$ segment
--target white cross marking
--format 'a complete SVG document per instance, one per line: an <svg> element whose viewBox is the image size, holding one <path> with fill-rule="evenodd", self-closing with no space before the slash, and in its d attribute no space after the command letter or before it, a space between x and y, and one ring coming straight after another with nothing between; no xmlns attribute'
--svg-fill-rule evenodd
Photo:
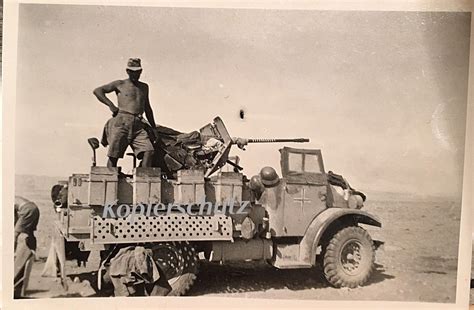
<svg viewBox="0 0 474 310"><path fill-rule="evenodd" d="M295 203L296 202L299 202L301 204L301 208L303 208L304 203L307 202L311 202L311 200L307 199L305 195L305 188L302 188L301 194L302 192L301 198L294 198Z"/></svg>

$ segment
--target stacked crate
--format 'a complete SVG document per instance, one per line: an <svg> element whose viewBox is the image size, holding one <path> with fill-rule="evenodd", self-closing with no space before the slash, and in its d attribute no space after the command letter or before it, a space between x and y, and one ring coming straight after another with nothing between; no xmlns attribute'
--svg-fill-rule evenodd
<svg viewBox="0 0 474 310"><path fill-rule="evenodd" d="M89 188L88 186L89 174L73 174L69 179L67 187L68 187L68 205L87 205L89 201L89 196L88 192Z"/></svg>
<svg viewBox="0 0 474 310"><path fill-rule="evenodd" d="M136 167L133 172L133 204L135 205L139 204L146 205L153 205L161 202L161 172L160 168L152 167Z"/></svg>
<svg viewBox="0 0 474 310"><path fill-rule="evenodd" d="M204 172L201 170L181 170L177 172L177 181L173 181L174 195L174 203L179 204L196 204L201 203L205 201L205 191Z"/></svg>
<svg viewBox="0 0 474 310"><path fill-rule="evenodd" d="M242 201L243 174L235 172L219 172L216 177L212 179L208 187L208 199L213 202L217 205L228 205L231 201L235 205L239 205Z"/></svg>
<svg viewBox="0 0 474 310"><path fill-rule="evenodd" d="M102 206L114 204L118 201L118 184L119 168L115 167L102 167L92 166L91 170L89 182L89 206Z"/></svg>

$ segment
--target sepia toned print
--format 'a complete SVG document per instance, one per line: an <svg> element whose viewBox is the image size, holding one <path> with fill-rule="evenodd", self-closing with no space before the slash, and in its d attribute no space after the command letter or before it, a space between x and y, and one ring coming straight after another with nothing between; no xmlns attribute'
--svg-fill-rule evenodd
<svg viewBox="0 0 474 310"><path fill-rule="evenodd" d="M22 298L138 296L206 296L322 300L368 300L455 303L456 293L468 79L471 14L458 12L349 12L341 11L123 7L22 4L19 11L15 165L15 193L37 204L41 214L35 235L38 243L26 283L19 283ZM136 206L171 204L171 212L141 208ZM244 212L229 212L226 206L245 206Z"/></svg>

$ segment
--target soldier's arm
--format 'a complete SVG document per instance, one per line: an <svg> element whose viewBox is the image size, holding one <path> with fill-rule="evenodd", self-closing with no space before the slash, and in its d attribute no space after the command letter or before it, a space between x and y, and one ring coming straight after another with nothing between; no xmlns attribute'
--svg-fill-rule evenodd
<svg viewBox="0 0 474 310"><path fill-rule="evenodd" d="M145 84L145 95L144 110L146 117L152 128L156 128L156 123L155 123L153 111L150 104L149 97L149 88L147 84Z"/></svg>
<svg viewBox="0 0 474 310"><path fill-rule="evenodd" d="M106 94L109 93L118 91L118 85L122 82L119 80L99 87L94 90L93 93L97 98L98 100L106 105L107 105L114 115L118 112L118 108L111 100L107 98Z"/></svg>
<svg viewBox="0 0 474 310"><path fill-rule="evenodd" d="M21 209L16 208L15 213L16 216L16 220L14 228L14 247L16 250L18 236L24 231L24 227L26 224L25 218L25 214L24 210L19 210Z"/></svg>
<svg viewBox="0 0 474 310"><path fill-rule="evenodd" d="M19 209L18 207L19 207L17 203L15 203L14 206L14 218L15 222L14 233L14 249L16 250L17 243L17 239L20 233L21 232L17 231L18 229L17 225L19 217L18 213Z"/></svg>

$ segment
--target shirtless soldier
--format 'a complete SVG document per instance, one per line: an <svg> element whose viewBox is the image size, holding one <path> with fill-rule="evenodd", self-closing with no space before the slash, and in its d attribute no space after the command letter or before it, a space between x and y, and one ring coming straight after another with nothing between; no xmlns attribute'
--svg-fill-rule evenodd
<svg viewBox="0 0 474 310"><path fill-rule="evenodd" d="M126 71L129 77L128 79L115 81L97 88L93 92L97 99L109 107L113 116L106 124L104 130L109 147L108 152L108 167L116 167L118 159L123 157L127 147L131 146L137 158L142 159L141 167L151 167L154 148L145 129L145 125L142 121L142 114L145 113L147 119L152 128L156 128L152 109L149 100L149 88L147 84L139 81L140 76L142 72L141 61L139 58L129 58ZM115 106L113 102L107 98L106 93L116 92L119 107Z"/></svg>

